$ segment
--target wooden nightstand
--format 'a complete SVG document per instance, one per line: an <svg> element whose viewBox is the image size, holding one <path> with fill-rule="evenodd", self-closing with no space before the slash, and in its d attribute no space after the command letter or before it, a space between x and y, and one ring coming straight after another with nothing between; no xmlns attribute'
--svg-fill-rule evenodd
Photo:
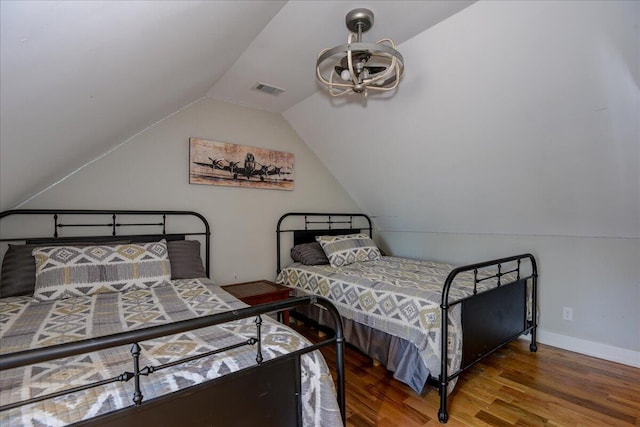
<svg viewBox="0 0 640 427"><path fill-rule="evenodd" d="M266 280L260 280L256 281L221 286L224 290L249 305L255 305L283 300L290 297L291 288ZM278 312L278 319L285 324L289 325L289 311Z"/></svg>

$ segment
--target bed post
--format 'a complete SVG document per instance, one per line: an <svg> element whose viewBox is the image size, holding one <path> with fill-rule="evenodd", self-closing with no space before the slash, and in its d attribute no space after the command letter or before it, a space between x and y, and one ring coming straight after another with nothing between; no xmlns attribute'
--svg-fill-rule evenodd
<svg viewBox="0 0 640 427"><path fill-rule="evenodd" d="M311 296L310 300L312 303L321 305L330 313L334 320L334 327L336 347L336 368L337 374L336 387L337 397L343 423L346 427L346 402L345 381L344 352L345 342L342 319L337 309L330 301L323 297Z"/></svg>
<svg viewBox="0 0 640 427"><path fill-rule="evenodd" d="M440 306L441 310L441 369L438 388L440 400L440 407L438 413L438 418L441 423L446 423L448 420L447 403L447 396L448 374L447 370L448 366L447 360L448 356L448 295L452 277L450 274L446 281L442 296L442 301Z"/></svg>
<svg viewBox="0 0 640 427"><path fill-rule="evenodd" d="M538 279L537 266L536 261L534 255L528 254L532 267L532 314L531 335L530 352L537 352L537 298L537 277Z"/></svg>
<svg viewBox="0 0 640 427"><path fill-rule="evenodd" d="M283 215L279 218L276 229L277 245L277 254L276 252L277 260L277 270L276 275L280 274L281 268L281 227L282 223L285 219L287 217L291 214L288 213Z"/></svg>

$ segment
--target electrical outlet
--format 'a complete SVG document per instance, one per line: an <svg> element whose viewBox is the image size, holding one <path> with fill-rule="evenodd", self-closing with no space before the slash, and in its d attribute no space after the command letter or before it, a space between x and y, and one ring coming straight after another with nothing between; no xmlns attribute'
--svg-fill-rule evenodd
<svg viewBox="0 0 640 427"><path fill-rule="evenodd" d="M573 309L570 307L563 307L562 315L564 320L571 321L573 320Z"/></svg>

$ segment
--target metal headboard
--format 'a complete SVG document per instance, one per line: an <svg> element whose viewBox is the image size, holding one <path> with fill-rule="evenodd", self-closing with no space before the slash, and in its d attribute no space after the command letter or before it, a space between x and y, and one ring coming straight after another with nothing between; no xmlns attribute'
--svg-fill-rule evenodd
<svg viewBox="0 0 640 427"><path fill-rule="evenodd" d="M0 212L0 231L5 234L1 225L3 219L13 216L49 216L53 230L52 235L44 236L28 236L8 237L0 236L0 242L13 242L22 241L29 244L33 243L42 244L70 241L78 241L79 238L99 242L109 241L115 238L129 239L139 242L153 241L162 238L168 240L181 240L188 236L204 236L206 276L210 278L210 225L204 216L196 212L175 210L95 210L73 209L17 209ZM202 224L197 226L187 227L197 229L186 232L181 231L169 232L170 224L170 217L189 216L199 219ZM109 234L61 236L64 228L109 228ZM118 234L128 227L144 228L148 227L156 231L148 233ZM128 216L156 217L144 222L125 222L119 217ZM73 218L76 222L80 217L89 218L96 218L95 223L67 222Z"/></svg>
<svg viewBox="0 0 640 427"><path fill-rule="evenodd" d="M368 215L360 213L317 213L291 212L282 215L278 221L276 230L277 238L277 273L281 272L281 237L283 233L293 233L293 245L305 243L314 242L316 236L323 235L337 235L361 232L365 229L372 238L372 221ZM297 218L303 218L303 222L304 226L292 226L288 228L282 228L288 219ZM358 226L359 222L364 224L364 226ZM298 225L302 222L298 220Z"/></svg>

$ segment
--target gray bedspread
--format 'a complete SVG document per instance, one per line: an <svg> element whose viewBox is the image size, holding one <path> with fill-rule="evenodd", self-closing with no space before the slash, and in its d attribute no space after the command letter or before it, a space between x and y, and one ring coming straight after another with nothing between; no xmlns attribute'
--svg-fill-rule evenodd
<svg viewBox="0 0 640 427"><path fill-rule="evenodd" d="M377 261L358 262L335 268L328 265L308 266L296 263L282 270L278 277L277 282L293 288L304 294L322 295L334 303L343 317L402 340L404 355L393 357L398 363L393 368L396 378L410 385L417 393L421 393L429 374L437 378L441 370L441 311L440 306L442 288L447 276L455 267L448 264L394 257L385 257ZM449 309L448 372L455 372L460 366L462 355L462 335L459 304ZM457 277L449 295L449 302L473 294L473 275L465 272ZM478 292L496 286L495 280L489 279L478 285ZM496 273L492 269L479 272L479 277L487 277ZM403 342L411 343L418 352L408 350ZM455 383L451 382L450 391Z"/></svg>
<svg viewBox="0 0 640 427"><path fill-rule="evenodd" d="M0 300L0 350L2 354L68 342L241 308L247 306L207 279L175 280L171 286L167 286L43 302L38 302L29 297L13 297ZM0 401L5 404L116 376L132 369L130 345L0 372ZM8 410L0 414L0 426L55 426L68 424L132 405L133 386L131 382L120 382ZM227 346L255 336L254 318L239 321L142 342L141 367L161 364L191 355ZM142 392L146 400L197 384L255 364L256 350L252 345L168 368L141 378ZM333 383L325 362L318 351L302 356L302 401L304 426L335 426L341 424ZM308 341L291 329L264 316L262 349L265 360L306 346Z"/></svg>

